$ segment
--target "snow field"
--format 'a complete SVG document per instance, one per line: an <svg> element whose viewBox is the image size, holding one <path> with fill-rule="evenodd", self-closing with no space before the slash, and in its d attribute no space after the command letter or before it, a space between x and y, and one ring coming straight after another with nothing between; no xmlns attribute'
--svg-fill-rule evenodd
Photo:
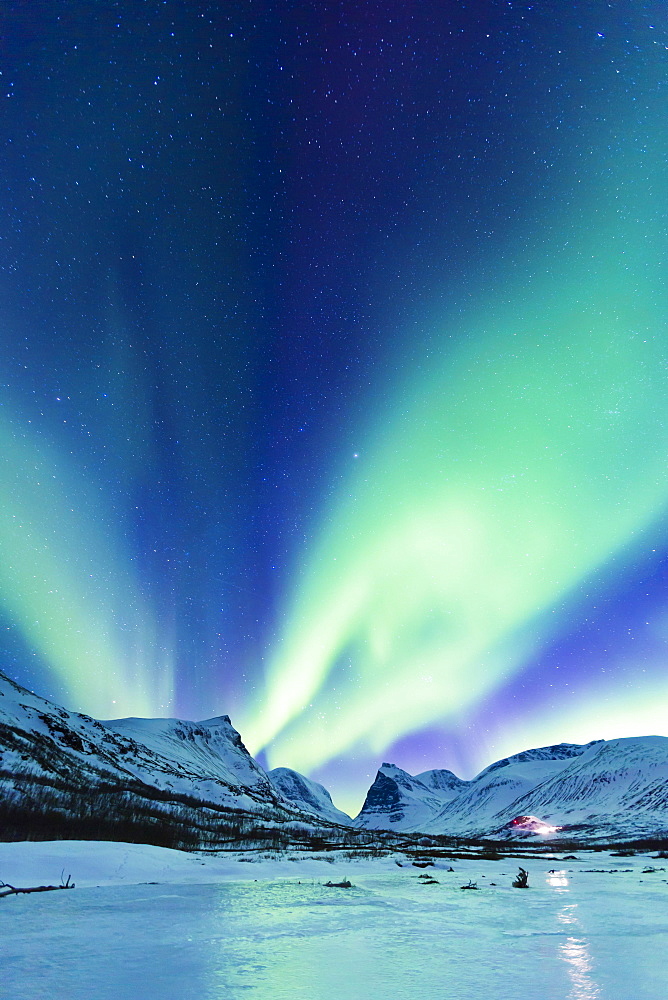
<svg viewBox="0 0 668 1000"><path fill-rule="evenodd" d="M240 861L238 856L203 857L142 845L60 842L0 844L0 879L15 885L58 884L62 870L76 881L76 890L0 899L0 996L20 1000L255 1000L661 1000L668 984L668 871L643 872L643 867L668 868L668 862L647 857L617 858L599 852L579 852L577 861L534 859L454 859L420 871L402 857L357 861L337 855L333 862L307 857ZM529 891L511 888L519 864L529 870ZM322 883L348 876L352 889L327 889ZM471 879L479 884L479 891L459 888ZM423 871L433 875L439 884L424 884Z"/></svg>

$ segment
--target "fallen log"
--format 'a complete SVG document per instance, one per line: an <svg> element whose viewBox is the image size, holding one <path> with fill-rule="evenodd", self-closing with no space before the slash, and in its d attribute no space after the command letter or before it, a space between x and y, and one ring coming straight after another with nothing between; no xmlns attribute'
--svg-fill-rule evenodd
<svg viewBox="0 0 668 1000"><path fill-rule="evenodd" d="M39 892L52 891L63 889L71 889L75 888L75 884L70 881L71 877L69 874L66 881L57 886L53 885L30 887L16 887L4 882L0 882L0 898L11 895L26 894Z"/></svg>

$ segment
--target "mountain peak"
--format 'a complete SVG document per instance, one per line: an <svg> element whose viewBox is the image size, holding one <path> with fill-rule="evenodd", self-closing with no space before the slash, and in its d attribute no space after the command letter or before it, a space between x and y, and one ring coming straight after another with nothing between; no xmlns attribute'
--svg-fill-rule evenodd
<svg viewBox="0 0 668 1000"><path fill-rule="evenodd" d="M211 727L222 725L231 726L231 720L229 715L225 714L205 720L199 722L198 725L202 726Z"/></svg>

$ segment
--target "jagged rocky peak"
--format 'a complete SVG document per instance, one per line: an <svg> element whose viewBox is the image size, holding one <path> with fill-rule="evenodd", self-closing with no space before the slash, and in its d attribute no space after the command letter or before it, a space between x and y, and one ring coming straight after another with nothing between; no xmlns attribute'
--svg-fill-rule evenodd
<svg viewBox="0 0 668 1000"><path fill-rule="evenodd" d="M392 765L384 763L378 771L374 781L368 791L360 814L375 811L385 811L391 809L400 804L401 798L399 791L399 785L406 786L411 776Z"/></svg>
<svg viewBox="0 0 668 1000"><path fill-rule="evenodd" d="M416 779L403 769L392 763L383 762L376 776L381 775L395 782L401 786L408 788L412 787Z"/></svg>
<svg viewBox="0 0 668 1000"><path fill-rule="evenodd" d="M403 824L409 823L411 829L419 829L438 813L453 792L446 792L426 783L393 764L385 762L381 766L371 787L368 792L363 806L355 821L358 826L374 828L404 828Z"/></svg>

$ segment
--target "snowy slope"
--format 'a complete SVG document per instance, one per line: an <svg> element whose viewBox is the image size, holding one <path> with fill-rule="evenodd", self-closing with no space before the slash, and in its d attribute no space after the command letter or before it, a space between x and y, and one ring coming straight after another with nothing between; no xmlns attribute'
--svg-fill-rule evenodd
<svg viewBox="0 0 668 1000"><path fill-rule="evenodd" d="M591 745L560 744L555 746L525 751L496 762L486 768L463 788L458 796L447 804L426 830L430 832L440 831L444 826L458 834L471 831L477 834L488 830L529 811L514 807L514 803L543 782L559 774ZM512 813L506 820L506 812Z"/></svg>
<svg viewBox="0 0 668 1000"><path fill-rule="evenodd" d="M268 777L278 794L305 812L311 813L320 818L327 819L335 823L349 825L353 822L348 815L335 807L332 801L330 794L324 786L288 768L281 767L268 771Z"/></svg>
<svg viewBox="0 0 668 1000"><path fill-rule="evenodd" d="M556 837L586 841L622 840L668 837L668 738L654 736L594 742L583 746L564 744L527 751L494 763L470 781L446 780L440 805L433 781L425 780L425 774L414 777L389 764L382 767L355 822L360 827L456 836L518 838L518 831L507 826L518 815L532 815L561 828Z"/></svg>
<svg viewBox="0 0 668 1000"><path fill-rule="evenodd" d="M216 786L223 785L234 791L235 796L244 796L250 791L264 799L271 799L273 790L266 774L249 754L227 715L196 723L174 719L145 719L135 718L106 721L102 724L106 728L150 752L154 767L167 767L171 773L170 786L192 795L193 789L203 797L217 794Z"/></svg>
<svg viewBox="0 0 668 1000"><path fill-rule="evenodd" d="M199 724L181 723L176 720L119 720L106 724L77 713L72 713L26 690L0 674L0 766L4 782L11 782L13 775L94 785L104 782L123 784L135 780L154 788L245 809L276 803L276 796L266 775L250 756L226 717Z"/></svg>
<svg viewBox="0 0 668 1000"><path fill-rule="evenodd" d="M326 793L317 796L313 790L308 810L302 811L298 802L283 793L247 751L227 715L196 723L172 719L127 719L102 722L62 708L30 692L0 673L0 803L27 804L34 810L36 801L46 801L50 809L58 798L57 810L82 812L81 803L94 792L133 795L145 812L148 803L158 803L160 813L182 810L182 806L211 806L279 822L294 821L312 824L314 816L326 824L340 821ZM63 796L72 804L62 806ZM91 805L92 816L99 807Z"/></svg>
<svg viewBox="0 0 668 1000"><path fill-rule="evenodd" d="M597 839L657 837L668 838L668 737L648 736L597 742L590 746L556 775L551 776L513 802L511 808L503 810L492 819L505 822L513 818L508 813L538 815L547 821L564 827L564 834Z"/></svg>
<svg viewBox="0 0 668 1000"><path fill-rule="evenodd" d="M445 769L434 769L419 773L415 776L419 781L432 791L444 799L449 800L461 791L462 787L468 783L457 777L452 771Z"/></svg>

